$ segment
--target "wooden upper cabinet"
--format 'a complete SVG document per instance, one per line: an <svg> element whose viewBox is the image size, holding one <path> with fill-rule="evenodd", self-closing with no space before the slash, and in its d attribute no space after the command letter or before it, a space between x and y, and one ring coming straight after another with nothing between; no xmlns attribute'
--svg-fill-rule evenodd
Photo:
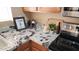
<svg viewBox="0 0 79 59"><path fill-rule="evenodd" d="M49 13L60 13L61 12L61 8L57 7L23 7L23 11L28 12L36 12Z"/></svg>
<svg viewBox="0 0 79 59"><path fill-rule="evenodd" d="M28 12L36 12L36 7L23 7L23 11Z"/></svg>
<svg viewBox="0 0 79 59"><path fill-rule="evenodd" d="M42 12L53 13L60 13L61 12L61 8L57 7L39 7L39 11Z"/></svg>

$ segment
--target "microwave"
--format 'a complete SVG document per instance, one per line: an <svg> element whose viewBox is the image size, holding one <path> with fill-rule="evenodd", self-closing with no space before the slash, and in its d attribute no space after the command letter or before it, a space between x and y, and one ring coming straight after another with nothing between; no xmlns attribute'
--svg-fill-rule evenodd
<svg viewBox="0 0 79 59"><path fill-rule="evenodd" d="M62 15L66 17L79 17L79 7L65 7L64 6Z"/></svg>

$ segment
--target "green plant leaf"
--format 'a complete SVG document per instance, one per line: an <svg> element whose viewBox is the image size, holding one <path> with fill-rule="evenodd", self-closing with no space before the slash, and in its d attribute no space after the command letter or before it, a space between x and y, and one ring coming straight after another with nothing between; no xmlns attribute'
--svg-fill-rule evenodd
<svg viewBox="0 0 79 59"><path fill-rule="evenodd" d="M57 30L56 29L56 24L49 24L49 27L51 31Z"/></svg>

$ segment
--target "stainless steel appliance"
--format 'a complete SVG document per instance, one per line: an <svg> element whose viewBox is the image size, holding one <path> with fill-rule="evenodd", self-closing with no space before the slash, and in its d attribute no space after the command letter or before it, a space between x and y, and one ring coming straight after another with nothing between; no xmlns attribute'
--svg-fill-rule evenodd
<svg viewBox="0 0 79 59"><path fill-rule="evenodd" d="M79 17L79 7L64 7L63 10L63 16L70 17Z"/></svg>
<svg viewBox="0 0 79 59"><path fill-rule="evenodd" d="M67 22L64 22L62 28L60 29L66 31L70 32L70 34L74 36L78 36L79 32L79 24Z"/></svg>
<svg viewBox="0 0 79 59"><path fill-rule="evenodd" d="M62 26L62 30L59 36L53 41L52 42L49 46L49 49L53 51L79 51L79 25L78 24L64 23L63 28Z"/></svg>

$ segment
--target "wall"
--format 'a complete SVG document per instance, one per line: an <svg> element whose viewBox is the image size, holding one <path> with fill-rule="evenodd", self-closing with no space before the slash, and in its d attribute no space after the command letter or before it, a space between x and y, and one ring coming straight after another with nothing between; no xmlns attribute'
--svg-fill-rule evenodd
<svg viewBox="0 0 79 59"><path fill-rule="evenodd" d="M27 18L23 12L21 7L12 7L11 10L12 11L12 15L13 17L24 16L27 21ZM13 21L3 21L5 22L0 22L0 28L3 27L9 26L13 25Z"/></svg>
<svg viewBox="0 0 79 59"><path fill-rule="evenodd" d="M5 22L0 22L0 28L10 26L14 23L11 21L3 21Z"/></svg>
<svg viewBox="0 0 79 59"><path fill-rule="evenodd" d="M23 11L21 7L13 7L11 8L12 12L12 16L15 17L20 17L21 16L25 17L26 21L27 19L27 18Z"/></svg>
<svg viewBox="0 0 79 59"><path fill-rule="evenodd" d="M24 16L26 20L31 19L35 19L39 22L43 24L46 23L47 23L48 18L52 18L53 21L53 18L56 19L54 18L59 19L69 22L79 23L79 18L75 18L67 17L62 17L61 13L57 14L49 13L38 13L40 12L35 13L37 12L33 13L27 12L24 14L21 7L13 7L11 8L13 17L22 16ZM6 21L4 22L0 22L0 27L8 26L13 25L13 22L11 21Z"/></svg>

